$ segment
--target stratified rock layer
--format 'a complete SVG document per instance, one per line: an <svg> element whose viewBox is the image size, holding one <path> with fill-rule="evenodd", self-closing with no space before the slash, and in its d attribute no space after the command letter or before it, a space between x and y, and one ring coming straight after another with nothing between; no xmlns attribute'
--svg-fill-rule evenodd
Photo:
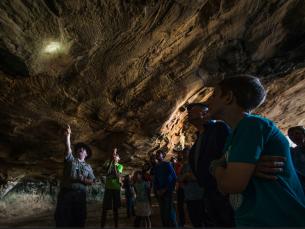
<svg viewBox="0 0 305 229"><path fill-rule="evenodd" d="M273 119L285 130L291 125L304 124L305 114L304 102L305 2L294 0L283 1L279 0L262 1L254 0L180 0L172 1L84 0L39 0L35 1L3 0L0 4L0 105L0 153L2 177L13 177L23 174L35 174L49 177L58 176L61 172L64 151L62 130L65 124L70 124L73 132L73 142L82 141L89 143L95 152L90 162L98 173L103 160L110 154L113 147L118 146L123 162L130 166L139 165L150 151L164 144L171 148L190 140L182 134L184 126L182 122L184 114L177 109L186 102L201 101L210 91L204 87L222 78L238 73L249 73L261 77L269 89L269 97L265 105L258 111ZM199 65L205 72L203 81L196 77L193 72Z"/></svg>

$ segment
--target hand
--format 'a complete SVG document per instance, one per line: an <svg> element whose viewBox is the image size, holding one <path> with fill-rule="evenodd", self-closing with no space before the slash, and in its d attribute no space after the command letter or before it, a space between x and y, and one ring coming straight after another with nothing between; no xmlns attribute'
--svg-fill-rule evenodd
<svg viewBox="0 0 305 229"><path fill-rule="evenodd" d="M67 125L65 131L65 136L70 136L72 132L70 127L71 126Z"/></svg>
<svg viewBox="0 0 305 229"><path fill-rule="evenodd" d="M78 179L80 182L86 185L91 185L95 183L95 180L88 179L86 178L82 175L80 175Z"/></svg>
<svg viewBox="0 0 305 229"><path fill-rule="evenodd" d="M285 165L286 158L281 156L262 156L258 162L256 167L255 170L254 176L265 179L272 180L276 180L277 178L276 174L283 172L283 169Z"/></svg>

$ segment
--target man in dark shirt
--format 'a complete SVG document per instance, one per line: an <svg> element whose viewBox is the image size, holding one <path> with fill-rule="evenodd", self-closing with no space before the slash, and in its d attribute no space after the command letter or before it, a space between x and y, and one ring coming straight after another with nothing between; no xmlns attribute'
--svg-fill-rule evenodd
<svg viewBox="0 0 305 229"><path fill-rule="evenodd" d="M205 226L232 227L234 226L234 218L233 211L226 196L222 195L218 190L216 182L212 175L210 174L209 169L211 161L221 157L226 140L226 139L230 132L230 128L225 123L221 121L207 120L208 107L201 103L194 103L187 106L188 118L189 123L193 125L197 130L197 138L193 146L190 151L189 158L189 162L193 173L197 179L197 183L204 188L204 202L207 213L205 216L204 222Z"/></svg>

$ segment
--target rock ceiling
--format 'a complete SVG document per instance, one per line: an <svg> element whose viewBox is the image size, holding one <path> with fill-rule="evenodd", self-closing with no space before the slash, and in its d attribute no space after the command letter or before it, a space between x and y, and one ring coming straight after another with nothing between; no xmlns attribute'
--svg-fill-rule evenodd
<svg viewBox="0 0 305 229"><path fill-rule="evenodd" d="M95 152L90 162L97 172L103 162L114 146L118 146L124 163L130 166L136 166L146 157L147 153L162 144L172 147L176 144L189 140L189 135L184 136L182 123L184 115L179 109L184 103L203 100L210 91L207 86L221 78L237 73L249 73L261 77L269 90L268 101L257 111L273 119L285 131L290 125L305 124L305 76L305 1L291 0L273 0L267 1L249 0L67 0L1 0L0 6L0 159L2 174L12 177L22 174L35 174L45 176L55 176L61 173L63 150L64 152L62 129L66 123L70 124L73 132L72 142L83 141L89 143ZM203 82L192 73L199 65L204 71Z"/></svg>

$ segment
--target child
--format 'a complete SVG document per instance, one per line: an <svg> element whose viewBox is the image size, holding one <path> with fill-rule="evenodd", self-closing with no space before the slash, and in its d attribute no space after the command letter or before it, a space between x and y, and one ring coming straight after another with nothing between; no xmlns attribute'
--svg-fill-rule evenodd
<svg viewBox="0 0 305 229"><path fill-rule="evenodd" d="M251 114L251 111L256 108L264 101L266 94L265 90L258 78L250 76L237 76L239 77L226 78L216 86L213 96L208 100L210 114L213 118L224 120L233 130L232 134L228 137L224 152L223 160L213 161L211 165L211 172L215 177L220 191L230 194L230 201L235 211L235 218L237 227L294 227L305 226L305 197L290 156L289 142L283 133L270 120ZM271 155L286 158L285 167L280 166L276 175L276 180L266 180L254 176L256 166L261 157L265 155Z"/></svg>
<svg viewBox="0 0 305 229"><path fill-rule="evenodd" d="M144 180L143 173L140 171L136 171L134 175L134 181L135 179L134 188L136 193L135 204L135 212L136 218L134 224L135 227L140 227L142 223L145 228L151 228L151 223L150 219L151 211L151 206L150 189L149 184L148 182Z"/></svg>
<svg viewBox="0 0 305 229"><path fill-rule="evenodd" d="M123 183L123 187L125 190L126 205L127 211L127 218L130 218L131 216L135 216L134 207L134 192L132 183L130 177L130 175L125 175Z"/></svg>

